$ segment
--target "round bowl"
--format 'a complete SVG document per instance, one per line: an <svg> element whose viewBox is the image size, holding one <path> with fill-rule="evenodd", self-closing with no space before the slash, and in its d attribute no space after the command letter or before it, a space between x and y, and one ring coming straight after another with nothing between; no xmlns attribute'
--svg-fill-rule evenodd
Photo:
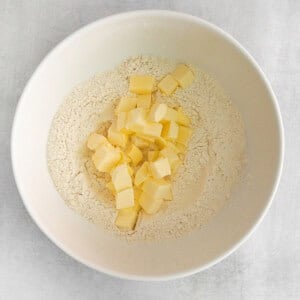
<svg viewBox="0 0 300 300"><path fill-rule="evenodd" d="M184 14L166 11L138 11L113 16L94 22L73 34L58 45L42 62L29 81L18 104L12 132L12 161L15 178L20 194L30 215L45 234L60 248L79 261L99 271L122 278L144 280L162 280L175 278L201 271L217 263L238 248L254 230L261 221L270 205L278 184L282 168L284 143L282 122L276 98L265 76L255 61L240 44L222 30L211 24L198 18ZM68 208L55 189L48 171L46 152L48 134L52 119L64 98L75 86L98 72L112 69L126 58L141 54L149 54L199 65L218 80L231 97L243 116L247 133L248 180L242 180L234 190L229 204L207 225L179 239L156 242L126 242L115 237L86 221Z"/></svg>

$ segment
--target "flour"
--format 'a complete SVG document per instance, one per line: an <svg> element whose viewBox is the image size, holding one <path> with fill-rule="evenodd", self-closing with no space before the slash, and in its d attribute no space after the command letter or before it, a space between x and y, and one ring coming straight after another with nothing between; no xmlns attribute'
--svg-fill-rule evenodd
<svg viewBox="0 0 300 300"><path fill-rule="evenodd" d="M193 69L196 79L188 89L179 89L170 97L163 96L157 91L155 99L176 106L180 105L191 120L193 132L188 151L184 159L184 163L175 177L172 185L173 201L165 201L163 207L156 215L150 216L141 213L135 230L129 233L120 232L114 225L114 221L116 213L112 200L112 196L105 187L107 179L96 170L90 159L90 153L86 147L86 140L91 132L105 130L103 123L113 118L113 104L128 92L128 77L132 74L148 74L153 76L158 80L174 69L177 63L153 57L140 56L135 58L128 59L115 70L97 75L74 89L65 100L54 118L48 140L48 163L50 172L57 189L68 206L90 221L114 233L131 240L148 239L161 239L178 237L208 222L224 205L227 201L234 185L239 179L243 165L245 144L245 132L241 115L215 80L210 76L194 66L189 66Z"/></svg>

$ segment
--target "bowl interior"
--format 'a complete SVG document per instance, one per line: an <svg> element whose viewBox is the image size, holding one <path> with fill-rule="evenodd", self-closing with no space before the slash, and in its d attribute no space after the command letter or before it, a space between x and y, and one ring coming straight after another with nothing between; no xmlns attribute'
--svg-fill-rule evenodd
<svg viewBox="0 0 300 300"><path fill-rule="evenodd" d="M282 140L278 115L271 91L263 79L261 74L250 59L235 42L210 25L192 17L168 12L142 12L119 15L97 22L76 33L62 43L45 59L32 78L24 92L17 111L12 138L12 157L16 181L26 206L33 218L46 234L58 245L74 257L90 266L108 273L131 278L168 278L194 272L214 263L235 247L251 230L258 221L268 205L278 179L281 162ZM247 132L248 180L242 182L236 187L229 205L208 225L178 240L168 240L157 243L143 242L127 243L117 239L84 220L67 208L54 187L47 168L46 151L47 138L52 119L62 101L74 86L98 72L111 69L131 55L150 54L197 64L216 77L230 95L243 115Z"/></svg>

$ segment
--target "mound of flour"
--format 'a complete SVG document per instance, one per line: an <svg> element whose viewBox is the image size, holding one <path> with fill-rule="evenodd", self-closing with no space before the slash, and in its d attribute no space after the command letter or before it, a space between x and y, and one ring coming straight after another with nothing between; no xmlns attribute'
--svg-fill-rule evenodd
<svg viewBox="0 0 300 300"><path fill-rule="evenodd" d="M174 199L165 203L159 213L151 217L141 213L135 230L129 233L120 232L114 225L114 221L116 213L111 196L105 186L107 179L95 169L90 159L90 154L86 147L86 140L91 132L105 130L105 122L111 119L113 115L113 104L128 92L128 77L132 74L148 74L153 76L158 80L174 69L177 63L154 57L139 56L127 60L114 70L93 77L73 90L64 101L53 120L48 140L48 163L51 176L58 191L69 207L90 221L128 239L162 239L180 236L206 223L222 208L229 198L233 186L239 180L244 161L245 139L245 132L241 115L215 80L210 76L194 66L190 66L195 72L195 81L188 89L179 89L170 97L166 97L157 92L156 97L158 101L164 101L171 105L180 105L191 120L193 132L188 151L183 164L176 176L172 186Z"/></svg>

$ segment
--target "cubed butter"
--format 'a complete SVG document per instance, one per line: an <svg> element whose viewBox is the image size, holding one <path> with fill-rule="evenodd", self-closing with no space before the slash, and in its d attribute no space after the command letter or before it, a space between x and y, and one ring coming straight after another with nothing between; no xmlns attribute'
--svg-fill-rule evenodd
<svg viewBox="0 0 300 300"><path fill-rule="evenodd" d="M121 112L117 114L117 116L116 127L117 131L125 133L130 133L130 131L126 128L127 118L127 112Z"/></svg>
<svg viewBox="0 0 300 300"><path fill-rule="evenodd" d="M177 138L177 142L186 146L191 136L192 132L193 131L189 128L184 126L179 126L178 136Z"/></svg>
<svg viewBox="0 0 300 300"><path fill-rule="evenodd" d="M149 169L153 177L159 179L169 175L171 175L171 170L169 162L167 158L160 158L153 162L150 162L149 165Z"/></svg>
<svg viewBox="0 0 300 300"><path fill-rule="evenodd" d="M127 151L127 154L130 158L134 166L138 164L143 158L143 154L141 150L133 144L132 144Z"/></svg>
<svg viewBox="0 0 300 300"><path fill-rule="evenodd" d="M153 162L154 161L158 158L159 154L159 151L155 150L151 151L148 151L147 157L149 162Z"/></svg>
<svg viewBox="0 0 300 300"><path fill-rule="evenodd" d="M112 182L111 181L107 183L106 186L110 192L114 195L115 195L116 191Z"/></svg>
<svg viewBox="0 0 300 300"><path fill-rule="evenodd" d="M172 173L175 174L182 163L182 161L180 160L178 160L174 162L171 166Z"/></svg>
<svg viewBox="0 0 300 300"><path fill-rule="evenodd" d="M119 147L125 148L128 140L128 135L122 132L118 131L115 124L113 124L109 127L108 132L108 141L112 144L116 146L121 146Z"/></svg>
<svg viewBox="0 0 300 300"><path fill-rule="evenodd" d="M139 202L144 211L148 214L154 214L158 211L161 206L163 202L163 199L161 198L154 198L153 195L143 192L140 197L139 200Z"/></svg>
<svg viewBox="0 0 300 300"><path fill-rule="evenodd" d="M184 154L186 151L186 146L182 144L178 143L176 143L175 146L179 151L178 153L180 153Z"/></svg>
<svg viewBox="0 0 300 300"><path fill-rule="evenodd" d="M167 112L168 107L166 104L162 103L155 103L151 108L149 113L148 118L151 122L160 122L165 116Z"/></svg>
<svg viewBox="0 0 300 300"><path fill-rule="evenodd" d="M170 182L163 179L158 179L148 178L144 183L142 187L143 192L147 194L152 195L154 199L159 199L172 200L171 184Z"/></svg>
<svg viewBox="0 0 300 300"><path fill-rule="evenodd" d="M174 165L179 161L179 157L178 156L171 148L168 147L163 149L160 152L160 153L163 157L167 158L171 167L171 171L173 167L173 165Z"/></svg>
<svg viewBox="0 0 300 300"><path fill-rule="evenodd" d="M134 192L132 187L127 189L117 192L116 197L116 209L121 209L126 208L133 207L135 203L134 202Z"/></svg>
<svg viewBox="0 0 300 300"><path fill-rule="evenodd" d="M155 81L154 77L146 75L132 75L131 77L130 75L129 85L129 89L131 93L140 94L149 94L153 91L154 87Z"/></svg>
<svg viewBox="0 0 300 300"><path fill-rule="evenodd" d="M184 126L188 126L186 127L190 126L190 120L183 112L181 108L178 108L177 111L178 112L178 116L177 123Z"/></svg>
<svg viewBox="0 0 300 300"><path fill-rule="evenodd" d="M181 152L181 151L177 146L177 142L175 145L173 142L169 141L166 142L166 147L170 148L177 154Z"/></svg>
<svg viewBox="0 0 300 300"><path fill-rule="evenodd" d="M129 163L131 160L124 151L119 148L118 150L119 150L121 158L119 162L119 164L125 163Z"/></svg>
<svg viewBox="0 0 300 300"><path fill-rule="evenodd" d="M176 89L178 85L178 82L170 75L168 75L165 77L159 82L158 87L161 91L163 94L167 95L171 95Z"/></svg>
<svg viewBox="0 0 300 300"><path fill-rule="evenodd" d="M157 137L155 141L155 142L160 148L164 148L167 144L167 142L164 138L160 137Z"/></svg>
<svg viewBox="0 0 300 300"><path fill-rule="evenodd" d="M182 88L186 88L187 87L192 83L194 79L194 75L192 71L187 66L183 64L179 64L173 72L172 75L174 78Z"/></svg>
<svg viewBox="0 0 300 300"><path fill-rule="evenodd" d="M150 122L152 123L148 123L142 128L141 133L146 136L155 137L159 137L161 136L162 128L163 128L162 124L158 123ZM154 140L153 141L154 143Z"/></svg>
<svg viewBox="0 0 300 300"><path fill-rule="evenodd" d="M148 162L144 162L141 166L136 172L134 180L134 184L137 186L141 185L150 175L149 173L149 169Z"/></svg>
<svg viewBox="0 0 300 300"><path fill-rule="evenodd" d="M112 146L109 144L104 144L97 148L96 152L92 155L92 160L97 170L101 172L110 172L113 167L117 164L121 157L119 152Z"/></svg>
<svg viewBox="0 0 300 300"><path fill-rule="evenodd" d="M131 136L131 142L136 146L141 149L145 149L145 148L149 147L150 143L144 139L140 137L135 134Z"/></svg>
<svg viewBox="0 0 300 300"><path fill-rule="evenodd" d="M135 132L143 130L142 129L146 123L146 110L142 108L137 108L128 112L126 128Z"/></svg>
<svg viewBox="0 0 300 300"><path fill-rule="evenodd" d="M122 97L119 102L117 106L116 111L117 114L121 112L127 112L135 108L137 104L137 99L134 97Z"/></svg>
<svg viewBox="0 0 300 300"><path fill-rule="evenodd" d="M101 135L103 134L92 133L89 137L87 143L87 147L91 150L95 151L99 146L108 142L105 136Z"/></svg>
<svg viewBox="0 0 300 300"><path fill-rule="evenodd" d="M179 127L177 123L173 121L171 121L164 123L164 124L162 132L162 137L163 137L168 140L176 140L178 136Z"/></svg>
<svg viewBox="0 0 300 300"><path fill-rule="evenodd" d="M163 123L165 121L172 121L177 122L178 118L178 114L177 110L174 109L170 107L167 107L166 113L165 114L162 119Z"/></svg>
<svg viewBox="0 0 300 300"><path fill-rule="evenodd" d="M132 187L132 180L131 176L129 172L128 165L126 164L122 164L117 166L112 170L111 175L111 180L113 184L116 191L118 192L129 188Z"/></svg>
<svg viewBox="0 0 300 300"><path fill-rule="evenodd" d="M137 95L137 108L139 108L150 109L151 105L151 98L152 98L151 94L146 94L144 95Z"/></svg>
<svg viewBox="0 0 300 300"><path fill-rule="evenodd" d="M115 222L115 224L119 229L124 230L133 230L136 224L136 223L138 216L138 211L137 211L133 208L126 208L118 211L117 216Z"/></svg>

